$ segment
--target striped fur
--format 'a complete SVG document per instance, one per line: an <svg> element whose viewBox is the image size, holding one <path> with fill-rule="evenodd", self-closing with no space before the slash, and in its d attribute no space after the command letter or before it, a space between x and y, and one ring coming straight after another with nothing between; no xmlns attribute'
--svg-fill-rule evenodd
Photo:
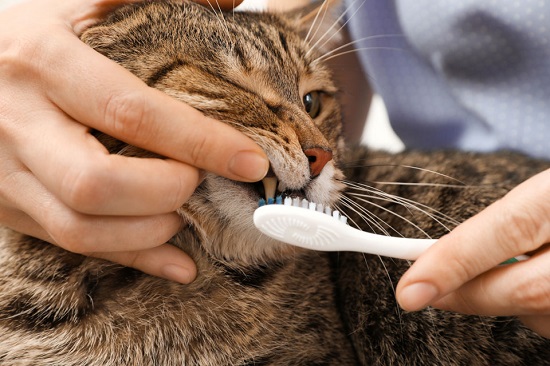
<svg viewBox="0 0 550 366"><path fill-rule="evenodd" d="M330 256L296 249L259 235L250 219L259 199L255 185L235 182L210 174L180 211L187 225L170 241L194 257L199 269L197 281L185 287L107 262L74 254L4 228L0 230L0 365L344 365L348 364L411 365L492 364L493 359L505 364L536 364L549 359L550 343L529 332L513 319L479 319L434 311L404 315L396 305L388 276L396 280L408 264L348 254ZM342 166L347 166L346 175L359 181L395 179L396 169L377 173L364 167L372 158L418 165L440 162L433 169L443 169L446 163L432 155L413 154L402 156L373 155L358 147L350 153L344 150L336 88L328 70L300 36L308 30L311 13L294 13L283 18L268 14L220 13L187 1L153 1L124 7L84 33L82 40L139 76L144 82L244 132L265 149L282 190L300 192L313 201L331 205L340 202L344 188ZM429 195L435 208L449 208L459 219L474 213L503 193L495 191L474 201L458 192L431 190ZM505 176L512 186L543 167L543 163L532 164L533 170L517 169L530 164L516 156L503 156L501 165L494 166L491 184ZM314 147L332 150L335 156L318 177L310 177L308 160L302 151ZM111 152L134 156L156 156L95 132ZM322 109L318 118L310 119L302 103L303 96L310 91L322 91ZM447 173L454 174L473 156L457 153L453 158L459 164ZM454 200L462 202L454 211L446 202Z"/></svg>

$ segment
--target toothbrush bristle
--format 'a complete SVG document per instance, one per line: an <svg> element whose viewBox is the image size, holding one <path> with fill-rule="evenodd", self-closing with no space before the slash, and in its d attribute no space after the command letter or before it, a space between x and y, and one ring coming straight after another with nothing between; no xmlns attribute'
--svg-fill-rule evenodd
<svg viewBox="0 0 550 366"><path fill-rule="evenodd" d="M347 217L341 214L339 211L335 210L333 211L329 206L325 206L322 204L316 204L315 202L311 202L306 199L302 199L294 197L286 196L284 198L280 195L275 198L269 198L267 201L263 198L259 200L258 205L260 207L267 205L276 204L288 206L292 206L311 210L320 212L325 214L331 216L342 223L347 224Z"/></svg>

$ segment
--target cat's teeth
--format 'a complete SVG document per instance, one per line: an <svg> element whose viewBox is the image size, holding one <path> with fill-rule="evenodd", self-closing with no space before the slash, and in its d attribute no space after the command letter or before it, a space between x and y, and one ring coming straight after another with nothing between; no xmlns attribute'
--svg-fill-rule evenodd
<svg viewBox="0 0 550 366"><path fill-rule="evenodd" d="M274 200L278 183L278 179L274 176L270 176L272 177L265 177L262 181L264 188L265 192L266 200L267 202L270 198Z"/></svg>

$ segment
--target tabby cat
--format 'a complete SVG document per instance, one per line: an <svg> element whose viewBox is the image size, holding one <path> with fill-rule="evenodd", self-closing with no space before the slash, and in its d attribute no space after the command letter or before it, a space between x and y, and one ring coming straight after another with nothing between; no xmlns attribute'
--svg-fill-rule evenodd
<svg viewBox="0 0 550 366"><path fill-rule="evenodd" d="M468 317L432 309L416 313L402 312L395 302L393 288L409 262L358 254L342 253L326 254L298 249L262 236L252 225L252 215L265 191L261 184L244 184L209 174L188 202L179 211L186 224L171 242L191 255L199 266L196 282L184 286L97 259L77 255L5 228L0 231L0 365L355 365L542 365L550 361L550 341L531 332L515 319ZM377 229L414 237L425 234L396 215L408 217L434 238L504 194L507 190L550 164L507 153L484 156L458 152L424 154L417 152L391 155L344 147L336 88L326 66L319 59L322 49L311 49L316 39L303 40L317 12L316 4L283 17L270 14L223 13L186 1L152 1L123 7L84 33L82 39L156 88L247 134L266 150L279 192L347 210L351 220L367 230ZM155 156L97 132L96 137L114 153L136 156ZM444 183L437 187L376 185L383 181ZM358 204L378 216L374 223L360 219ZM456 184L428 171L441 172L470 184L456 188ZM397 196L423 203L415 206ZM418 166L428 170L411 169L406 166Z"/></svg>

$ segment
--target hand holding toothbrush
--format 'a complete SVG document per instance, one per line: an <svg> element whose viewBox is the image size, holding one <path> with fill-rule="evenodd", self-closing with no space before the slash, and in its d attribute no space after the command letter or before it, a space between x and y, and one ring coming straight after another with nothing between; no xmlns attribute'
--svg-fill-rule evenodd
<svg viewBox="0 0 550 366"><path fill-rule="evenodd" d="M442 238L422 255L402 278L397 288L397 298L404 310L415 311L430 305L437 308L471 314L503 316L518 316L529 328L546 337L550 337L550 246L550 199L550 169L535 176L514 189L507 195ZM503 260L525 253L533 255L529 260L506 266L498 266Z"/></svg>

